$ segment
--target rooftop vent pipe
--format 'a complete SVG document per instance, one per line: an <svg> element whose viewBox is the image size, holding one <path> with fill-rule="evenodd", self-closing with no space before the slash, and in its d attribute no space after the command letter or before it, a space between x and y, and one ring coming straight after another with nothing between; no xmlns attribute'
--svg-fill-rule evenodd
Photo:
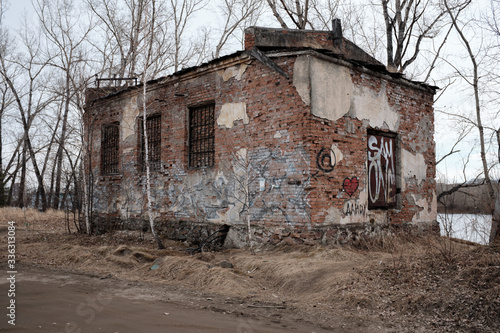
<svg viewBox="0 0 500 333"><path fill-rule="evenodd" d="M333 42L335 46L339 46L341 44L343 36L342 35L342 31L341 20L337 18L336 18L332 20L332 28Z"/></svg>

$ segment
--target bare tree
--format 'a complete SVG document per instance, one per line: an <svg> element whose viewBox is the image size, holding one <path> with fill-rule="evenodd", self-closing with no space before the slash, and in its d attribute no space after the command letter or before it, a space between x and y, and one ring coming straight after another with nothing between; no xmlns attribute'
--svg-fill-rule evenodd
<svg viewBox="0 0 500 333"><path fill-rule="evenodd" d="M312 23L309 20L310 0L305 0L303 4L298 0L293 1L291 0L266 0L274 16L278 21L282 28L286 29L290 28L284 19L291 21L292 26L297 29L304 30L308 26L313 29Z"/></svg>
<svg viewBox="0 0 500 333"><path fill-rule="evenodd" d="M0 74L14 97L15 103L18 110L23 131L23 141L21 153L22 158L21 162L21 195L24 188L24 184L26 177L26 166L29 159L31 161L38 185L38 190L41 196L42 202L42 210L47 209L47 201L43 177L40 170L36 157L36 149L33 145L33 141L30 135L30 129L36 117L41 114L52 101L52 96L50 96L45 88L46 84L44 75L49 60L43 58L41 50L42 49L41 36L32 30L26 21L20 39L25 50L22 54L10 53L6 54L5 49L0 50ZM9 69L8 64L12 65L13 69Z"/></svg>
<svg viewBox="0 0 500 333"><path fill-rule="evenodd" d="M157 234L154 222L154 216L152 208L151 181L148 134L147 121L147 92L148 70L153 58L154 32L154 29L151 29L147 35L147 43L148 47L144 56L144 69L142 78L143 90L142 103L143 101L143 118L142 116L143 125L144 151L144 161L146 169L146 191L148 215L152 234L160 250L165 248L158 234ZM151 0L151 6L148 11L150 14L150 19L152 23L151 27L154 27L154 23L156 6L156 0Z"/></svg>
<svg viewBox="0 0 500 333"><path fill-rule="evenodd" d="M149 75L153 77L165 72L174 65L172 59L175 53L172 49L175 42L181 45L181 41L171 37L169 33L170 25L176 12L168 8L169 3L150 0L86 0L91 12L97 19L99 29L95 30L97 35L92 38L91 42L96 52L96 58L100 59L97 63L100 68L98 72L110 77L116 77L120 78L141 76L144 66L142 55L147 52L149 41L153 42L151 63L149 67ZM155 16L153 21L147 12L155 1ZM148 40L148 32L153 30L153 38ZM182 31L177 37L182 38Z"/></svg>
<svg viewBox="0 0 500 333"><path fill-rule="evenodd" d="M255 24L260 16L262 8L262 2L259 0L223 0L223 4L219 8L224 23L221 29L221 34L218 42L215 48L214 58L219 58L221 50L227 43L229 38L234 35L235 31L243 31L247 27Z"/></svg>
<svg viewBox="0 0 500 333"><path fill-rule="evenodd" d="M91 30L91 22L86 26L78 25L79 19L79 11L73 4L64 0L51 1L43 0L37 0L35 9L48 44L47 51L47 56L50 60L50 65L60 72L64 77L63 84L57 87L54 92L56 95L60 95L61 109L61 113L60 117L61 125L60 133L57 133L58 127L55 128L54 135L58 137L58 146L55 158L55 178L51 183L52 208L58 209L60 205L61 179L62 176L65 145L68 138L68 119L71 109L72 100L75 94L75 80L73 76L78 73L78 66L87 61L85 52L84 45ZM56 188L52 191L53 186Z"/></svg>
<svg viewBox="0 0 500 333"><path fill-rule="evenodd" d="M201 10L207 4L207 0L170 0L170 9L172 12L173 28L173 38L174 42L173 49L173 66L175 73L181 68L191 63L196 53L203 53L204 51L199 48L195 43L186 43L184 38L186 33L186 28L190 22L191 23L194 18L194 14Z"/></svg>
<svg viewBox="0 0 500 333"><path fill-rule="evenodd" d="M449 5L447 0L444 0L444 5L451 20L454 28L458 35L466 51L471 64L471 74L460 70L456 67L457 73L469 84L473 91L475 113L473 122L478 131L480 147L480 155L482 166L482 174L488 190L488 196L491 200L492 228L491 227L490 243L492 244L498 240L498 228L500 221L500 199L498 193L494 188L490 173L491 168L487 159L487 153L485 131L483 124L483 119L480 83L481 75L480 77L481 64L476 57L478 53L463 30L467 28L467 24L460 24L453 12L453 8ZM460 10L470 5L471 0L469 0L454 8ZM494 130L495 134L499 133ZM500 139L497 144L500 144ZM498 157L500 160L500 153Z"/></svg>
<svg viewBox="0 0 500 333"><path fill-rule="evenodd" d="M385 24L386 49L388 69L392 71L403 73L409 65L415 61L420 51L421 44L424 39L432 38L436 37L440 30L442 21L446 11L439 8L438 4L432 0L380 0Z"/></svg>

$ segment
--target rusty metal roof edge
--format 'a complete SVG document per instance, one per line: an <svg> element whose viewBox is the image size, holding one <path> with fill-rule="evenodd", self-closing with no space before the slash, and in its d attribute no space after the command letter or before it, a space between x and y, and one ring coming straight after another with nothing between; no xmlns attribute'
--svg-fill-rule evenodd
<svg viewBox="0 0 500 333"><path fill-rule="evenodd" d="M235 61L227 62L222 66L218 66L211 70L218 70L222 67L230 66L234 64L246 60L244 59L234 59L244 54L244 58L249 58L249 52L245 50L241 50L236 52L211 60L195 66L184 68L178 71L171 74L147 81L147 85L153 86L158 84L159 85L173 79L181 77L199 70L204 67L208 67L217 63L224 62L229 59L233 59ZM93 102L104 99L119 95L123 93L139 89L143 87L143 83L142 82L137 85L133 86L128 86L114 92L98 98L92 101ZM203 71L203 75L204 74L211 71Z"/></svg>

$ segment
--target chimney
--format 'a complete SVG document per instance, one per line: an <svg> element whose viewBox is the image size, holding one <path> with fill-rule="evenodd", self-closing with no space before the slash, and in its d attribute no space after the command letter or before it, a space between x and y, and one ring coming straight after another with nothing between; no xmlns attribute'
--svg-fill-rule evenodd
<svg viewBox="0 0 500 333"><path fill-rule="evenodd" d="M340 46L342 42L343 37L342 35L342 31L341 20L337 18L336 18L332 20L332 28L333 42L335 46Z"/></svg>

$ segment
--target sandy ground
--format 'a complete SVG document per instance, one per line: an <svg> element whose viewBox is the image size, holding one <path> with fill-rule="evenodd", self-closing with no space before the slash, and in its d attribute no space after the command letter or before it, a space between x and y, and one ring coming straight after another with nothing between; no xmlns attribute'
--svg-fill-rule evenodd
<svg viewBox="0 0 500 333"><path fill-rule="evenodd" d="M228 250L191 255L186 252L186 244L165 240L167 250L157 250L150 234L121 231L95 236L68 233L62 216L28 215L22 216L0 216L0 267L5 267L7 259L7 219L16 219L16 263L19 267L18 282L18 332L25 332L259 332L500 332L500 249L471 244L440 237L408 237L404 235L361 243L351 247L281 246L250 251L244 250ZM3 301L7 285L4 281L0 286ZM92 307L87 304L102 297L102 302ZM0 327L5 329L6 319L0 321Z"/></svg>
<svg viewBox="0 0 500 333"><path fill-rule="evenodd" d="M237 313L217 312L211 309L209 297L204 299L189 297L161 285L123 281L111 277L105 279L57 269L21 265L18 269L16 285L17 293L16 297L17 309L15 327L3 321L0 325L1 329L10 332L108 332L125 333L148 332L152 333L167 332L250 332L283 333L292 331L299 332L328 332L311 326L298 324L274 323L256 318L249 318ZM7 281L2 281L0 291L3 296L7 293L8 285Z"/></svg>

